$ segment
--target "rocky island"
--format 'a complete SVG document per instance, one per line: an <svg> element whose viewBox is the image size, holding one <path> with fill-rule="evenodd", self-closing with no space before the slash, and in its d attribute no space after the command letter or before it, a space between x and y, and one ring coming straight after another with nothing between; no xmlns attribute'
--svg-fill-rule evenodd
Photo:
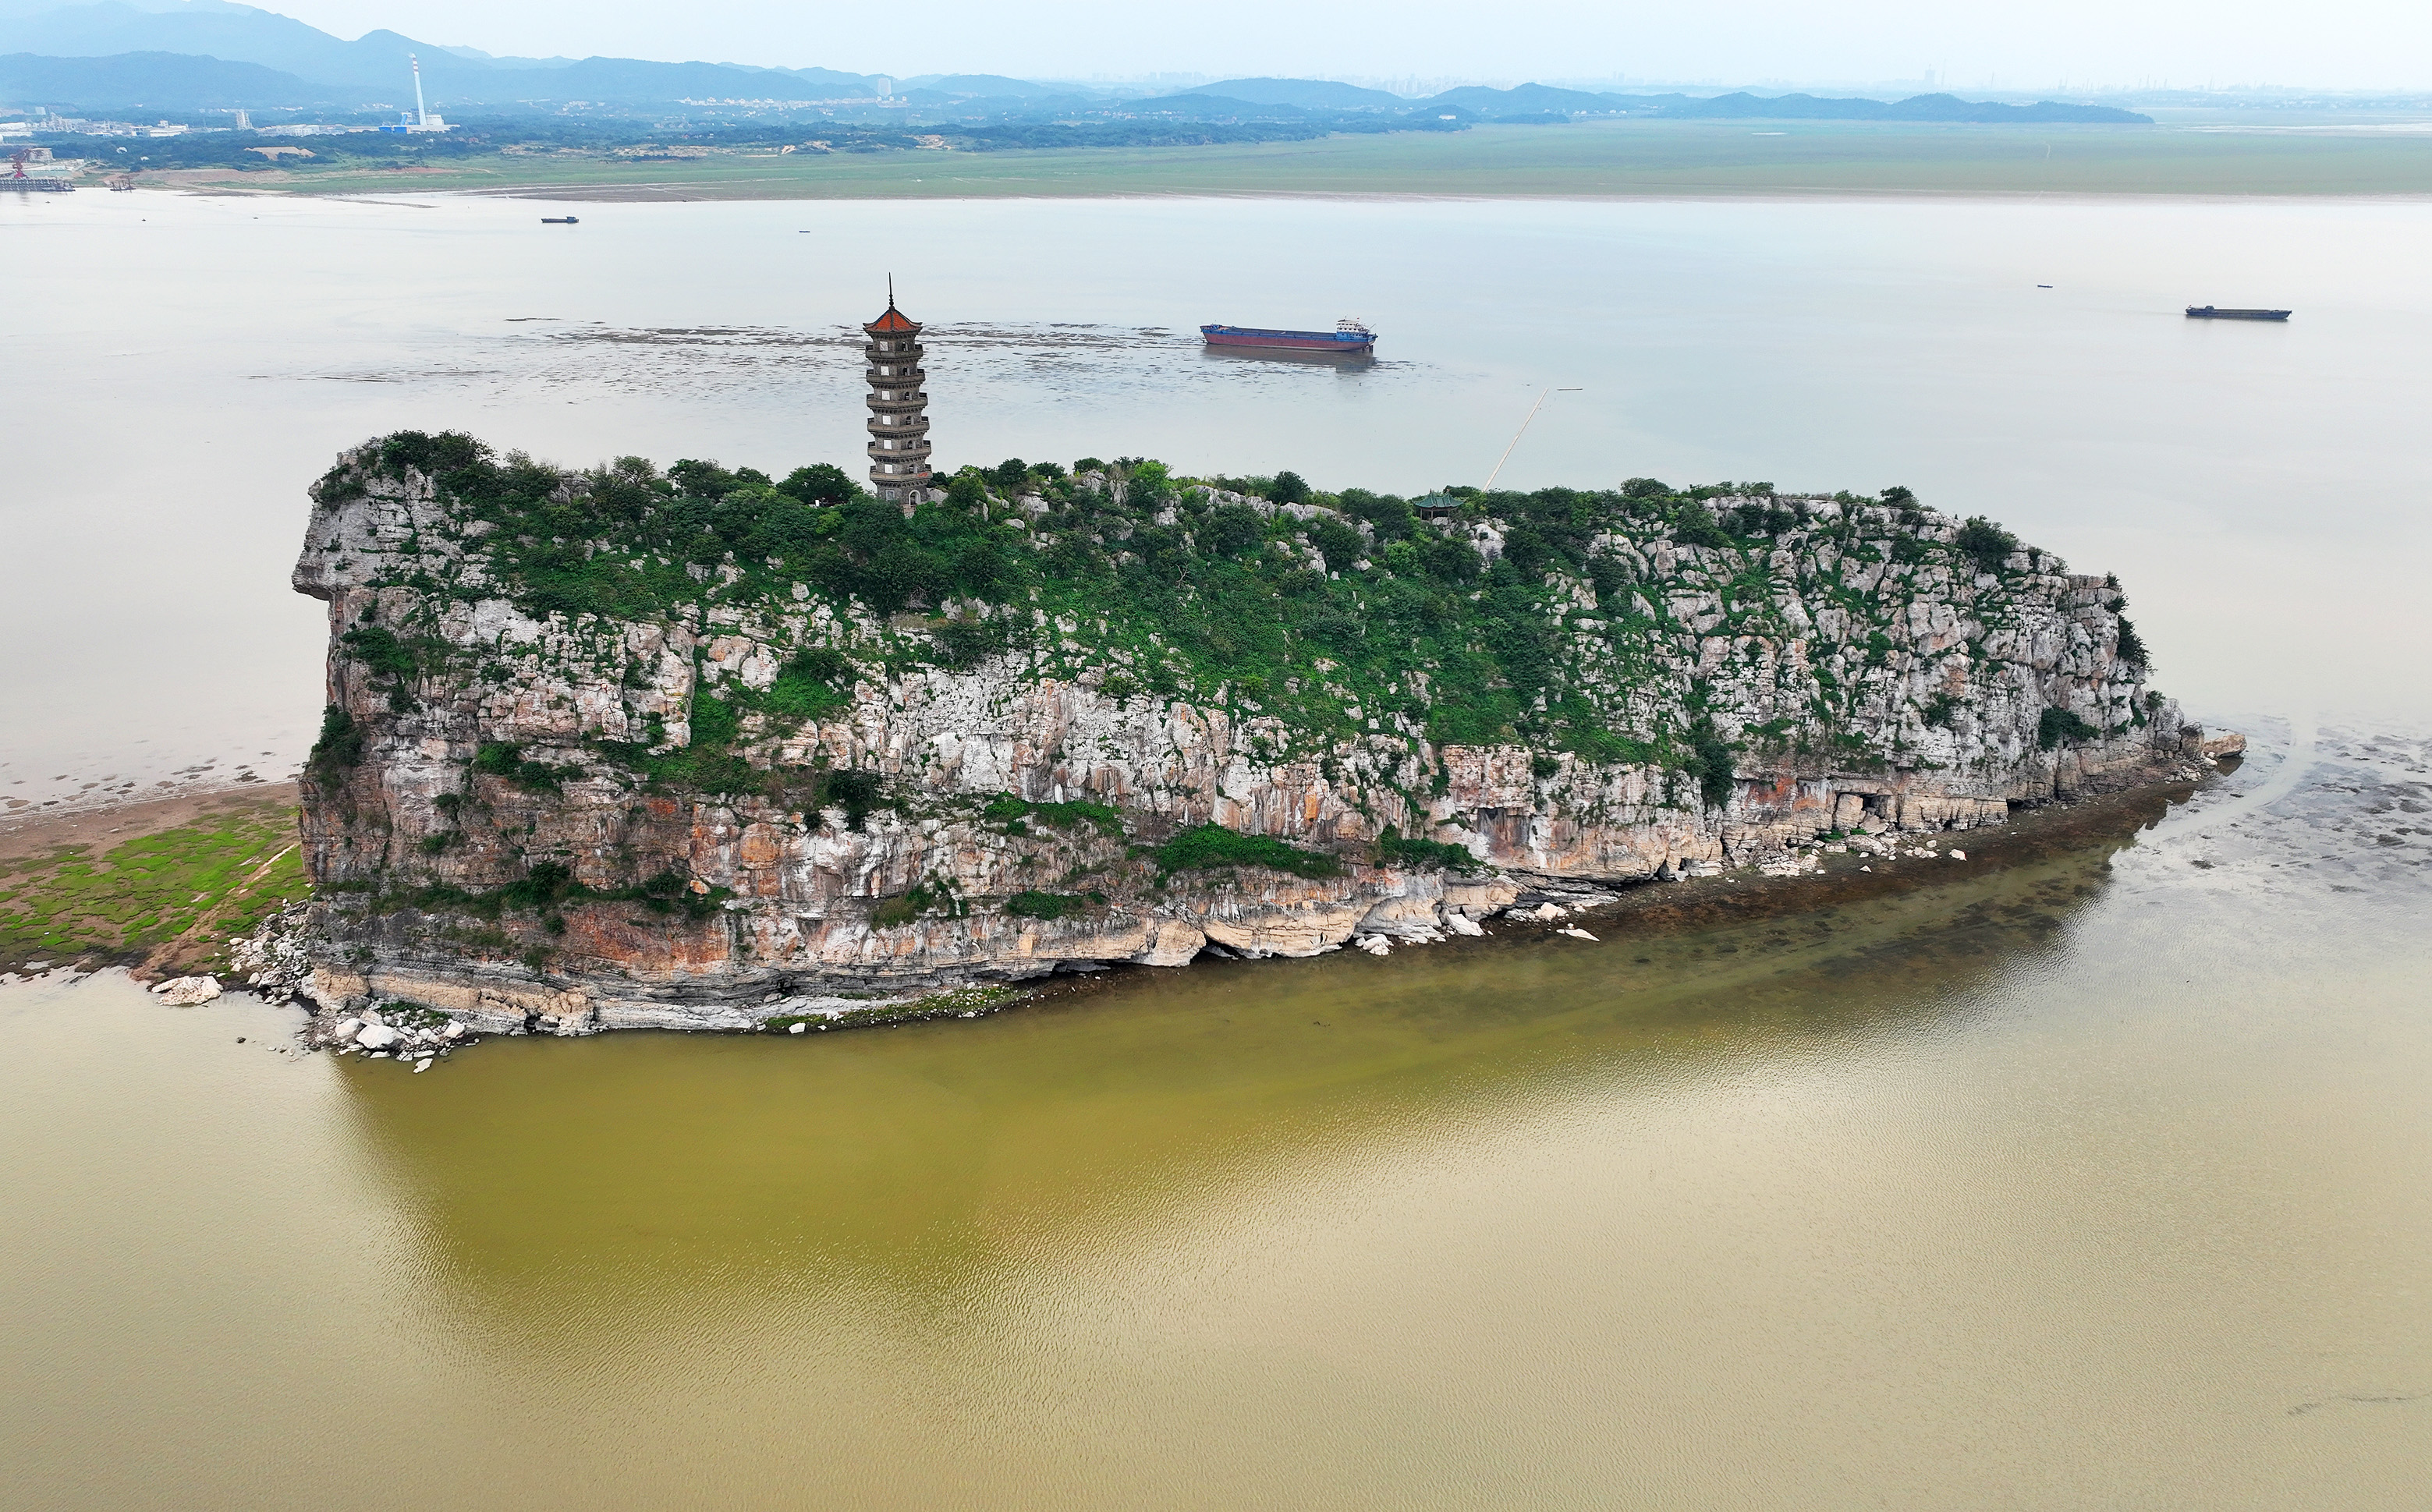
<svg viewBox="0 0 2432 1512"><path fill-rule="evenodd" d="M1470 932L1494 915L1747 864L1781 866L1836 835L1969 829L2067 794L2184 765L2203 737L2155 691L2119 584L1907 495L1790 496L1763 484L1397 496L1312 493L1298 478L1184 479L1147 461L969 469L899 499L874 496L828 465L777 478L697 461L566 471L453 434L397 433L348 451L321 480L294 585L329 604L328 715L302 785L306 865L316 889L299 933L326 1019L387 1001L481 1031L829 1026L908 1011L976 1011L989 986L1118 963L1180 967L1204 953L1290 956Z"/></svg>

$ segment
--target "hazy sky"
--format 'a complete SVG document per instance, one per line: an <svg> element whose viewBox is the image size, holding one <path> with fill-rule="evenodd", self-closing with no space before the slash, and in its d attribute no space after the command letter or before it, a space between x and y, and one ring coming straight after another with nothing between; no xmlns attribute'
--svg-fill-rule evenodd
<svg viewBox="0 0 2432 1512"><path fill-rule="evenodd" d="M508 54L592 54L839 68L867 73L993 72L1038 77L1137 76L1157 71L1514 80L1545 76L1799 81L1915 79L1931 68L1951 88L2273 82L2327 87L2406 86L2432 81L2432 4L2423 0L2072 0L1995 6L1941 0L1718 0L1684 5L1676 0L1406 0L1393 5L1330 0L1077 0L1049 5L1012 0L262 0L253 1L348 38L382 25L430 41Z"/></svg>

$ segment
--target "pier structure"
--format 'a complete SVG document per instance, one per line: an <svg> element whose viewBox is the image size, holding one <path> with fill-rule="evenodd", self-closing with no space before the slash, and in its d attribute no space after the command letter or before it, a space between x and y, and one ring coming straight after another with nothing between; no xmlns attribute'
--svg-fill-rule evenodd
<svg viewBox="0 0 2432 1512"><path fill-rule="evenodd" d="M907 506L918 503L930 481L927 397L922 388L926 374L920 364L924 351L918 339L922 328L897 310L890 282L888 308L880 317L865 326L868 384L870 482L877 496Z"/></svg>

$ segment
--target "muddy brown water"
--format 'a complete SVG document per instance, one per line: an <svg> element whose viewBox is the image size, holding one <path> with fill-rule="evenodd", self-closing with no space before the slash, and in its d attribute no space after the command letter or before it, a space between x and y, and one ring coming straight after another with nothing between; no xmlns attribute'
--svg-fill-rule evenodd
<svg viewBox="0 0 2432 1512"><path fill-rule="evenodd" d="M2432 995L2424 982L2425 742L2327 733L2310 758L2272 749L2189 801L2097 804L1994 846L1850 878L1649 892L1591 922L1596 945L1526 930L1427 949L1132 974L989 1018L802 1038L650 1035L489 1041L430 1070L288 1053L295 1016L241 999L168 1011L113 976L0 987L0 1289L9 1315L0 1432L15 1506L2413 1506L2432 1488Z"/></svg>

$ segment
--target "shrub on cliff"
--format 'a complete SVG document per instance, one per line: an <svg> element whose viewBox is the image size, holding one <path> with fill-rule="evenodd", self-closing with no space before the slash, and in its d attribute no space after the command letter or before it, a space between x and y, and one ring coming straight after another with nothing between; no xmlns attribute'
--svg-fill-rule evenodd
<svg viewBox="0 0 2432 1512"><path fill-rule="evenodd" d="M376 678L403 679L416 675L417 662L414 650L399 640L393 631L381 627L363 627L346 631L340 641Z"/></svg>
<svg viewBox="0 0 2432 1512"><path fill-rule="evenodd" d="M515 782L522 785L552 793L560 792L563 780L585 775L580 765L559 765L525 759L518 745L491 741L480 747L470 764L471 770Z"/></svg>
<svg viewBox="0 0 2432 1512"><path fill-rule="evenodd" d="M486 459L486 448L472 436L460 432L445 432L435 435L410 430L395 432L383 440L379 456L383 463L393 466L409 466L433 478L471 469Z"/></svg>
<svg viewBox="0 0 2432 1512"><path fill-rule="evenodd" d="M1124 831L1121 813L1111 805L1094 801L1030 802L1011 794L1003 794L992 799L980 813L983 820L1011 828L1021 824L1022 832L1027 832L1027 821L1034 818L1054 828L1072 830L1088 824L1107 836L1120 836Z"/></svg>
<svg viewBox="0 0 2432 1512"><path fill-rule="evenodd" d="M1469 848L1457 844L1435 841L1417 836L1402 836L1396 827L1387 826L1377 841L1378 861L1382 865L1418 870L1449 870L1467 872L1478 869L1479 864Z"/></svg>
<svg viewBox="0 0 2432 1512"><path fill-rule="evenodd" d="M359 764L364 755L364 734L346 710L333 704L326 708L321 730L305 765L308 774L318 786L334 787L344 782L346 771Z"/></svg>
<svg viewBox="0 0 2432 1512"><path fill-rule="evenodd" d="M869 815L885 804L885 783L880 774L867 770L840 769L820 772L816 800L820 806L841 808L847 816L847 830L856 832L862 830Z"/></svg>
<svg viewBox="0 0 2432 1512"><path fill-rule="evenodd" d="M704 885L697 889L687 878L667 869L635 884L602 889L582 883L563 863L545 861L532 865L523 877L489 890L471 890L438 882L411 892L388 895L374 901L375 912L411 906L430 913L465 915L494 921L508 913L541 913L551 921L553 930L563 928L562 909L589 902L631 902L666 916L680 912L696 923L714 916L734 893L723 887ZM493 943L502 949L509 941L500 935Z"/></svg>
<svg viewBox="0 0 2432 1512"><path fill-rule="evenodd" d="M1680 544L1715 548L1727 548L1735 544L1714 518L1701 504L1692 503L1682 507L1674 520L1672 535Z"/></svg>
<svg viewBox="0 0 2432 1512"><path fill-rule="evenodd" d="M930 913L959 918L968 913L968 904L957 896L951 878L925 881L913 886L907 893L878 899L870 914L871 924L881 928L900 927Z"/></svg>
<svg viewBox="0 0 2432 1512"><path fill-rule="evenodd" d="M1083 911L1089 906L1089 899L1079 895L1068 895L1031 890L1014 895L1006 900L1005 912L1013 916L1051 921Z"/></svg>
<svg viewBox="0 0 2432 1512"><path fill-rule="evenodd" d="M1343 867L1333 855L1303 849L1270 836L1245 834L1212 823L1178 833L1153 853L1161 872L1251 866L1272 869L1309 879L1339 877Z"/></svg>
<svg viewBox="0 0 2432 1512"><path fill-rule="evenodd" d="M1309 532L1311 543L1320 552L1328 570L1337 573L1350 569L1354 562L1365 554L1364 543L1358 530L1336 520L1325 519L1314 523Z"/></svg>
<svg viewBox="0 0 2432 1512"><path fill-rule="evenodd" d="M2149 653L2134 625L2123 616L2118 619L2116 656L2121 662L2142 668L2150 666Z"/></svg>
<svg viewBox="0 0 2432 1512"><path fill-rule="evenodd" d="M2016 537L1982 515L1968 518L1958 532L1954 544L1962 553L1972 559L1979 571L1987 574L1999 574L2002 569L2008 557L2019 547Z"/></svg>
<svg viewBox="0 0 2432 1512"><path fill-rule="evenodd" d="M853 665L838 650L818 646L802 651L789 661L762 697L760 706L774 715L796 721L815 719L852 701L848 691L853 673Z"/></svg>
<svg viewBox="0 0 2432 1512"><path fill-rule="evenodd" d="M1683 769L1697 780L1702 803L1709 809L1727 808L1734 790L1733 749L1719 734L1709 718L1701 714L1691 731L1691 753L1682 764Z"/></svg>
<svg viewBox="0 0 2432 1512"><path fill-rule="evenodd" d="M2100 736L2102 731L2071 711L2055 707L2043 710L2038 721L2037 747L2048 751L2057 748L2063 742L2091 739Z"/></svg>
<svg viewBox="0 0 2432 1512"><path fill-rule="evenodd" d="M1209 512L1198 534L1202 545L1211 553L1224 557L1239 557L1259 545L1264 537L1265 524L1258 512L1244 505L1227 505Z"/></svg>

